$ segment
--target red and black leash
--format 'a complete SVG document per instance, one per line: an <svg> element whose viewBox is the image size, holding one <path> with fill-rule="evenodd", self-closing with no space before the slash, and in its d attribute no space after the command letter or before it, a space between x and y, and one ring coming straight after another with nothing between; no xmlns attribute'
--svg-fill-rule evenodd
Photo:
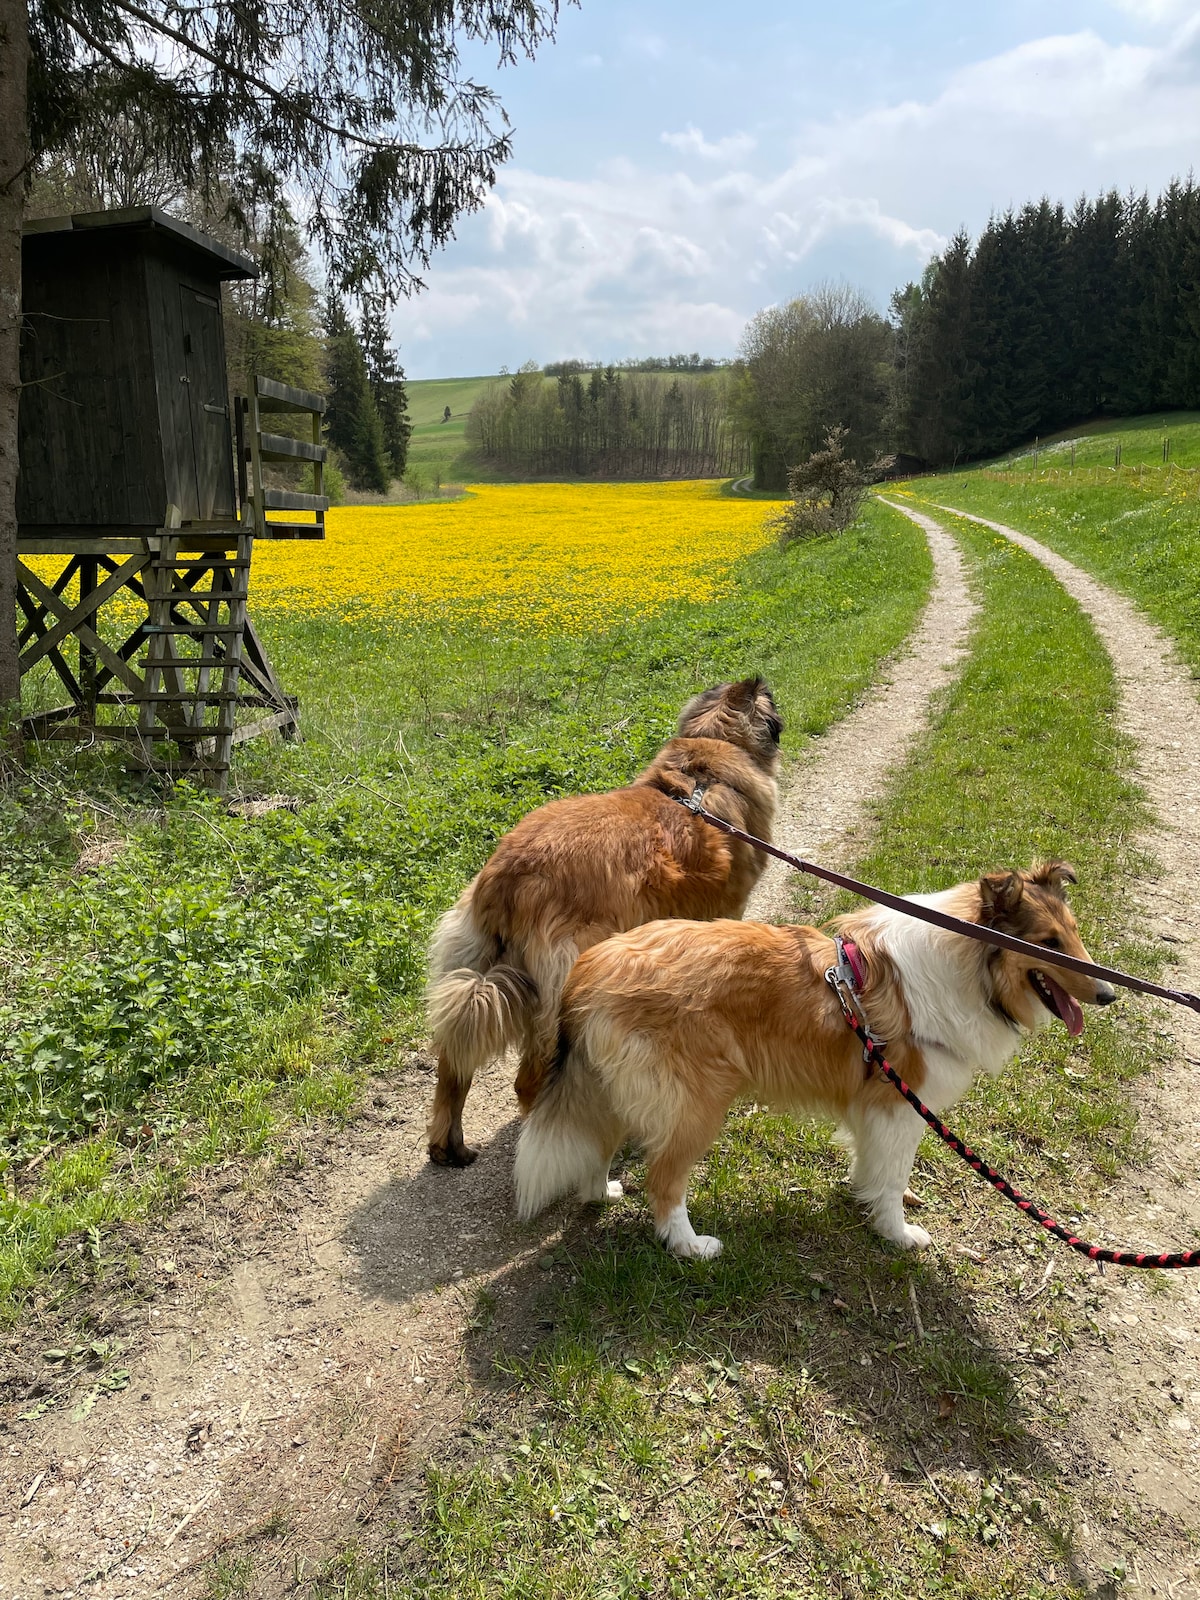
<svg viewBox="0 0 1200 1600"><path fill-rule="evenodd" d="M874 1035L856 1010L851 983L841 974L846 965L843 940L836 939L840 963L827 971L826 978L836 994L847 1022L863 1045L864 1062L875 1067L887 1078L938 1136L951 1148L983 1179L1051 1234L1094 1261L1127 1267L1171 1269L1200 1267L1200 1249L1171 1253L1131 1252L1111 1249L1088 1243L1071 1233L990 1166L956 1135L921 1100L887 1061L884 1053L886 1045Z"/></svg>
<svg viewBox="0 0 1200 1600"><path fill-rule="evenodd" d="M847 875L793 855L740 829L702 806L703 786L699 786L690 798L672 796L683 808L730 836L788 864L796 870L818 878L901 913L980 942L1046 961L1045 948L980 924L969 922L912 900L866 884ZM1151 981L1056 951L1051 964L1178 1004L1200 1013L1200 995L1159 985Z"/></svg>
<svg viewBox="0 0 1200 1600"><path fill-rule="evenodd" d="M885 1058L886 1043L875 1036L855 1008L852 964L847 963L841 939L837 941L839 963L825 974L838 999L847 1022L863 1046L864 1061L884 1075L934 1132L991 1186L1052 1235L1095 1262L1134 1268L1176 1269L1200 1267L1200 1249L1169 1253L1129 1252L1098 1246L1078 1238L1025 1196L959 1138L920 1099ZM699 790L681 804L708 823L801 871L834 883L901 912L980 941L1046 958L1043 948L891 894L803 860L749 834L704 809ZM1153 994L1200 1012L1200 996L1173 990L1055 951L1053 965L1069 967L1143 993Z"/></svg>

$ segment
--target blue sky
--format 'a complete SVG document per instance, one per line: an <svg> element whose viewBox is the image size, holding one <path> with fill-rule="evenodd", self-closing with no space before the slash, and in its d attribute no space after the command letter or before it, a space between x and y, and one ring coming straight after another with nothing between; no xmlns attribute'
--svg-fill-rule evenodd
<svg viewBox="0 0 1200 1600"><path fill-rule="evenodd" d="M1045 193L1066 201L1110 187L1156 190L1200 162L1200 3L1161 0L996 0L989 4L856 0L840 5L726 0L587 0L562 12L557 39L534 60L499 72L487 55L470 56L471 71L499 91L514 128L514 152L482 212L461 221L455 241L435 257L422 294L398 306L393 325L410 378L469 375L572 356L606 359L684 351L731 356L751 315L830 278L855 284L885 310L891 291L917 275L958 226L976 233L992 212Z"/></svg>

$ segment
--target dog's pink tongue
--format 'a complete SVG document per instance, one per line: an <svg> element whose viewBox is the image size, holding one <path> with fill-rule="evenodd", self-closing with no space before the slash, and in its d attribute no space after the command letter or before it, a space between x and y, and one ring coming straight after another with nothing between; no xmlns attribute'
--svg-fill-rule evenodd
<svg viewBox="0 0 1200 1600"><path fill-rule="evenodd" d="M1042 976L1055 1001L1060 1016L1068 1028L1069 1033L1073 1036L1079 1036L1084 1030L1084 1018L1082 1008L1077 1000L1056 983L1048 973L1043 972Z"/></svg>

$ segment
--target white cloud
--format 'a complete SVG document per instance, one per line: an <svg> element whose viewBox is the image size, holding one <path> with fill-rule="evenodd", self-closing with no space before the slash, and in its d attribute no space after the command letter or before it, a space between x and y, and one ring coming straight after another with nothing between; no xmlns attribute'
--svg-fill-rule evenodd
<svg viewBox="0 0 1200 1600"><path fill-rule="evenodd" d="M899 250L913 254L922 266L945 247L948 238L931 228L914 226L903 219L884 213L877 199L845 196L839 197L821 196L795 214L777 210L762 226L762 237L768 248L789 262L800 263L823 238L855 228L862 228Z"/></svg>
<svg viewBox="0 0 1200 1600"><path fill-rule="evenodd" d="M1153 23L1169 23L1195 15L1196 9L1194 0L1112 0L1113 4L1120 10L1139 19Z"/></svg>
<svg viewBox="0 0 1200 1600"><path fill-rule="evenodd" d="M690 154L712 161L729 161L741 159L755 149L757 141L751 135L741 132L730 135L711 143L706 141L701 130L690 123L683 132L663 132L660 136L661 142L684 154Z"/></svg>
<svg viewBox="0 0 1200 1600"><path fill-rule="evenodd" d="M748 318L765 303L787 299L818 279L834 276L865 287L882 306L892 288L915 275L960 224L977 233L990 213L1046 193L1065 200L1111 187L1156 189L1191 165L1200 137L1200 13L1192 5L1191 18L1161 45L1105 40L1094 28L1032 40L950 72L935 91L793 127L787 144L771 126L710 139L692 122L642 148L602 151L589 176L549 177L527 168L503 168L481 219L464 224L461 243L438 258L428 278L434 290L396 318L400 338L428 336L429 375L571 355L609 357L683 349L730 354ZM1138 14L1178 21L1184 9L1161 0L1142 0ZM656 40L641 38L635 48L654 54Z"/></svg>

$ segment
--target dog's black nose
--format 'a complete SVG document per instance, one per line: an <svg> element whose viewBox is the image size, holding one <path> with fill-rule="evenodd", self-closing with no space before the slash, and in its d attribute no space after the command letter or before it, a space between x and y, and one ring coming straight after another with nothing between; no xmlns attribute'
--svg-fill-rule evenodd
<svg viewBox="0 0 1200 1600"><path fill-rule="evenodd" d="M1118 998L1115 988L1106 982L1097 983L1096 1004L1104 1006L1112 1003Z"/></svg>

